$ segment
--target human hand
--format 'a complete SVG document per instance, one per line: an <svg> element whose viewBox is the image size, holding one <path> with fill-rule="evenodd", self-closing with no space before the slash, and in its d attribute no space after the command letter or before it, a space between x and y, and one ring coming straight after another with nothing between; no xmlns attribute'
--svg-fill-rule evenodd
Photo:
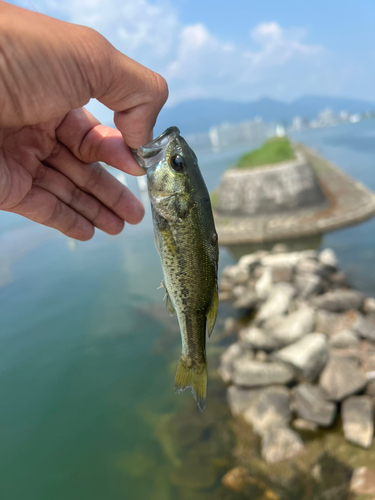
<svg viewBox="0 0 375 500"><path fill-rule="evenodd" d="M122 231L124 221L134 224L140 222L144 213L143 206L133 194L105 170L98 162L102 161L133 175L143 175L142 171L133 158L129 147L135 148L149 141L156 118L167 97L166 82L158 75L120 53L100 35L91 29L66 23L0 2L0 209L16 213L40 223L57 229L68 236L81 240L91 239L95 226L113 235ZM118 130L103 125L82 107L93 97L115 112L114 120Z"/></svg>

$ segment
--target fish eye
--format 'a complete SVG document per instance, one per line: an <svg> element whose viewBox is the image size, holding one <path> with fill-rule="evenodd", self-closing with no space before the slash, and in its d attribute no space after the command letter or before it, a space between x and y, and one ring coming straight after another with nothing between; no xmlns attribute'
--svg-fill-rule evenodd
<svg viewBox="0 0 375 500"><path fill-rule="evenodd" d="M185 165L185 164L184 160L182 156L178 154L174 155L173 155L170 160L170 166L177 172L181 172L183 169Z"/></svg>

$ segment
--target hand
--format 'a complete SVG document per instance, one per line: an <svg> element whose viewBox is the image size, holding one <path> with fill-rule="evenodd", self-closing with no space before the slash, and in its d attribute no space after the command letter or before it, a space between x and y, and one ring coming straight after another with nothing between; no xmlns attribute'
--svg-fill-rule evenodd
<svg viewBox="0 0 375 500"><path fill-rule="evenodd" d="M105 170L98 162L102 161L133 175L143 175L142 171L133 158L128 146L135 148L149 141L156 118L167 97L167 85L161 77L120 53L100 35L91 29L63 22L0 2L0 209L16 213L40 223L57 229L68 236L81 240L91 239L95 226L113 235L122 231L124 221L134 224L140 222L144 213L143 206L133 194ZM91 98L96 98L115 112L116 129L102 125L82 107Z"/></svg>

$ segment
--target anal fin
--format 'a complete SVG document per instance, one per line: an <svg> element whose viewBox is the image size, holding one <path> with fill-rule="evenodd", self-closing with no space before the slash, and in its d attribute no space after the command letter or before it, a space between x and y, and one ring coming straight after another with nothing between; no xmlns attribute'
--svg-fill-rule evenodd
<svg viewBox="0 0 375 500"><path fill-rule="evenodd" d="M207 332L209 338L213 330L216 320L218 309L219 301L217 288L215 288L211 304L209 311L207 315L207 316L206 328Z"/></svg>

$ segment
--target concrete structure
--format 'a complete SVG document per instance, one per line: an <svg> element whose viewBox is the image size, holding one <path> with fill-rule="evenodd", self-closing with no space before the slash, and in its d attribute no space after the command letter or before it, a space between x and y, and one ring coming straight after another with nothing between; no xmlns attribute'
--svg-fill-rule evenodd
<svg viewBox="0 0 375 500"><path fill-rule="evenodd" d="M217 191L217 201L214 211L215 221L220 243L224 245L230 245L259 243L313 236L358 223L375 215L375 194L360 183L356 181L306 147L299 145L296 149L297 160L251 169L231 169L224 173Z"/></svg>

